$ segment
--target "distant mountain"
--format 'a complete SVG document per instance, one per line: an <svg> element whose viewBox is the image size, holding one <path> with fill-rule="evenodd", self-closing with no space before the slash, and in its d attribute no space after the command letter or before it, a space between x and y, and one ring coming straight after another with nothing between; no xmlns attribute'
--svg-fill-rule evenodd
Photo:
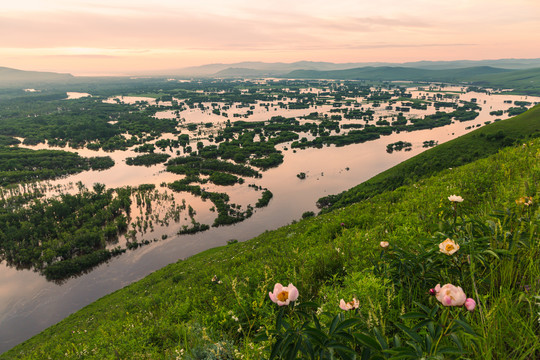
<svg viewBox="0 0 540 360"><path fill-rule="evenodd" d="M470 60L448 61L421 61L405 63L399 66L436 70L451 69L484 66L517 70L520 69L528 69L540 67L540 58L538 59L508 59L486 60L480 60L476 61Z"/></svg>
<svg viewBox="0 0 540 360"><path fill-rule="evenodd" d="M52 82L67 81L74 79L73 75L65 73L44 72L30 71L26 71L4 67L0 67L0 86L30 86L42 83Z"/></svg>
<svg viewBox="0 0 540 360"><path fill-rule="evenodd" d="M286 78L311 79L327 79L350 80L394 81L398 80L405 81L444 81L448 82L455 81L465 81L470 78L481 75L488 75L512 72L512 70L485 66L481 66L464 68L441 70L434 70L404 67L391 67L387 66L375 67L370 66L343 70L324 71L308 70L296 70L282 76Z"/></svg>
<svg viewBox="0 0 540 360"><path fill-rule="evenodd" d="M476 61L470 60L448 61L423 61L400 63L376 62L341 63L302 61L290 63L243 62L227 64L221 63L175 69L146 72L145 75L149 75L195 77L247 77L270 76L282 76L296 70L310 70L327 71L351 69L365 67L402 67L433 70L442 70L488 66L492 67L508 69L527 69L540 67L540 58L538 59L510 59L482 60Z"/></svg>
<svg viewBox="0 0 540 360"><path fill-rule="evenodd" d="M151 75L190 76L195 76L210 77L222 75L223 76L247 76L253 74L257 75L261 74L267 76L281 75L292 71L301 69L308 70L333 70L346 69L361 66L357 63L343 63L339 64L324 62L298 61L300 62L289 63L275 62L277 63L254 62L243 62L228 64L213 64L175 69L146 72L145 75ZM366 62L363 66L367 66ZM368 63L373 65L376 63Z"/></svg>

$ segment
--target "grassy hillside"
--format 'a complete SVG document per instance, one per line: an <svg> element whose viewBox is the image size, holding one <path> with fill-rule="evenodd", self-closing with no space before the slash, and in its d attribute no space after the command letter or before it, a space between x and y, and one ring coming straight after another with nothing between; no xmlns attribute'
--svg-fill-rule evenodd
<svg viewBox="0 0 540 360"><path fill-rule="evenodd" d="M312 79L337 79L360 80L387 81L401 80L406 81L443 81L447 82L464 81L472 76L507 73L512 70L491 67L487 66L481 66L455 69L435 70L420 69L416 68L383 66L379 67L365 67L342 70L323 71L307 70L296 70L289 73L283 77L289 78Z"/></svg>
<svg viewBox="0 0 540 360"><path fill-rule="evenodd" d="M536 139L458 168L444 170L435 176L377 195L353 205L265 233L249 241L212 249L159 270L144 279L99 300L4 354L0 359L257 359L273 356L284 358L331 358L352 358L353 352L375 360L401 354L405 358L537 359L540 355L540 325L538 321L540 281L538 228L540 224L538 184L540 180L540 141ZM459 285L477 304L475 312L468 312L462 307L444 307L427 291L438 283ZM299 298L289 306L279 307L268 296L277 282L297 286ZM451 256L439 252L439 245L446 237L455 240L461 248ZM349 301L354 297L360 302L357 310L345 312L338 307L340 298ZM447 199L452 194L463 196L464 202L454 204ZM380 246L382 241L390 243L385 249Z"/></svg>
<svg viewBox="0 0 540 360"><path fill-rule="evenodd" d="M474 83L482 86L489 87L514 89L520 93L538 96L540 93L540 68L536 68L532 69L529 69L514 71L506 73L493 75L484 75L476 76L472 79Z"/></svg>
<svg viewBox="0 0 540 360"><path fill-rule="evenodd" d="M336 195L330 195L319 199L318 205L322 208L322 212L327 212L368 198L385 191L392 190L404 185L432 175L444 169L460 166L495 153L502 148L526 139L540 136L540 105L539 105L522 114L510 119L493 123L478 129L460 137L437 146L409 159L355 187Z"/></svg>

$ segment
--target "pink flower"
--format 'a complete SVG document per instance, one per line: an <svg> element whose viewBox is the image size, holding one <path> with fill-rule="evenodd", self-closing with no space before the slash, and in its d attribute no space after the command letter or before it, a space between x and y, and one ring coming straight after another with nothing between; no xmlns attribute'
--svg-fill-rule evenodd
<svg viewBox="0 0 540 360"><path fill-rule="evenodd" d="M438 284L435 289L436 291L436 299L440 302L445 306L463 306L466 300L466 296L464 292L461 287L457 287L451 284L446 284L442 287Z"/></svg>
<svg viewBox="0 0 540 360"><path fill-rule="evenodd" d="M381 241L380 244L381 247L383 248L387 248L389 246L389 242L385 241Z"/></svg>
<svg viewBox="0 0 540 360"><path fill-rule="evenodd" d="M465 301L464 305L468 311L473 312L476 306L476 303L474 299L470 298L467 298Z"/></svg>
<svg viewBox="0 0 540 360"><path fill-rule="evenodd" d="M347 310L357 309L359 306L359 301L355 298L353 298L353 300L349 302L346 303L343 299L340 300L340 304L339 306L342 310L349 311Z"/></svg>
<svg viewBox="0 0 540 360"><path fill-rule="evenodd" d="M299 295L297 288L291 283L286 287L279 283L276 283L273 292L269 292L269 296L272 301L280 306L287 305L292 301L296 301Z"/></svg>

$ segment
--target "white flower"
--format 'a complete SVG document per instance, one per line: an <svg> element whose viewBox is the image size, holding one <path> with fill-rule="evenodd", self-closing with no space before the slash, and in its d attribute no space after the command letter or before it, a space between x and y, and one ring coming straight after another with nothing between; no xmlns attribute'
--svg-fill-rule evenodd
<svg viewBox="0 0 540 360"><path fill-rule="evenodd" d="M383 248L387 248L389 246L389 242L385 241L381 241L380 244L381 247Z"/></svg>
<svg viewBox="0 0 540 360"><path fill-rule="evenodd" d="M446 240L439 244L440 252L441 252L447 255L451 255L458 251L460 247L454 240L447 238Z"/></svg>
<svg viewBox="0 0 540 360"><path fill-rule="evenodd" d="M459 203L463 202L463 198L460 196L456 195L452 195L448 197L448 200L452 202L459 202Z"/></svg>

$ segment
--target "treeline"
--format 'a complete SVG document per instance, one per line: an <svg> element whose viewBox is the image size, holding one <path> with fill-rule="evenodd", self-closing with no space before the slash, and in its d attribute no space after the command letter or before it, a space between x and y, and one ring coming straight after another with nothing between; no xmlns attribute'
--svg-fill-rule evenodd
<svg viewBox="0 0 540 360"><path fill-rule="evenodd" d="M400 141L393 143L387 145L386 149L387 153L393 153L393 151L400 151L404 149L407 151L407 150L411 150L412 146L412 144L408 142Z"/></svg>
<svg viewBox="0 0 540 360"><path fill-rule="evenodd" d="M201 174L210 175L212 171L220 171L242 176L254 177L256 178L262 176L259 172L248 166L229 162L217 159L209 159L198 156L190 156L186 157L178 157L171 159L166 163L168 171L179 174L193 175L197 175Z"/></svg>
<svg viewBox="0 0 540 360"><path fill-rule="evenodd" d="M146 154L133 157L126 157L126 165L145 166L149 166L165 162L171 155L160 153L161 154L155 153L149 153L151 154Z"/></svg>
<svg viewBox="0 0 540 360"><path fill-rule="evenodd" d="M84 158L75 153L65 151L53 150L36 150L14 147L8 147L0 146L0 185L5 186L11 184L30 182L34 181L52 179L87 170L103 170L114 166L114 161L109 157L102 157Z"/></svg>
<svg viewBox="0 0 540 360"><path fill-rule="evenodd" d="M158 136L165 132L175 132L177 121L169 119L158 119L153 117L155 110L142 110L135 105L103 103L101 98L90 97L70 100L51 98L36 98L30 102L28 97L22 97L0 104L0 135L11 137L23 137L25 145L34 145L47 142L51 145L64 147L68 145L74 148L87 147L92 150L101 148L108 151L119 150L124 150L136 144L143 144L145 135L152 134ZM129 139L121 135L126 133L131 134Z"/></svg>
<svg viewBox="0 0 540 360"><path fill-rule="evenodd" d="M180 192L184 191L200 197L204 200L209 199L214 205L217 215L212 226L214 227L232 224L242 221L252 216L253 212L252 206L248 205L246 211L241 211L239 205L229 203L230 197L225 193L211 192L203 190L199 185L191 185L191 183L202 181L197 176L191 175L183 179L172 182L167 186L174 191ZM203 231L207 229L199 226L199 231Z"/></svg>
<svg viewBox="0 0 540 360"><path fill-rule="evenodd" d="M23 207L11 207L6 199L0 200L0 259L17 268L33 268L45 275L49 279L58 280L81 272L115 255L105 248L108 242L116 240L118 236L127 230L129 213L131 204L131 188L107 189L101 184L95 184L92 192L80 186L80 192L74 195L62 194L59 198L37 199Z"/></svg>

